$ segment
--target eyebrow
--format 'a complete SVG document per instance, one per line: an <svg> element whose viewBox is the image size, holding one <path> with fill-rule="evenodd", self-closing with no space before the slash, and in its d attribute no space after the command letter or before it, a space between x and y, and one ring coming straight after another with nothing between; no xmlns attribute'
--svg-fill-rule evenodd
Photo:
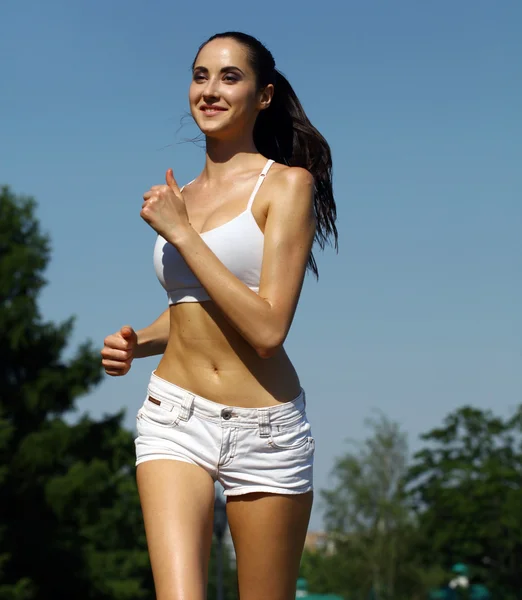
<svg viewBox="0 0 522 600"><path fill-rule="evenodd" d="M233 70L240 72L243 76L244 75L246 74L238 67L232 65L228 66L227 66L220 69L220 73L224 73ZM195 66L193 70L193 72L198 71L203 71L207 73L208 73L208 69L206 67L202 66Z"/></svg>

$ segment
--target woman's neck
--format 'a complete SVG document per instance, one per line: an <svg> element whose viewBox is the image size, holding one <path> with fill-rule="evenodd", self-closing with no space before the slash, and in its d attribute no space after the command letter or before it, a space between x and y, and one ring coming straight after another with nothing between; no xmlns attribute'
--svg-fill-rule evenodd
<svg viewBox="0 0 522 600"><path fill-rule="evenodd" d="M259 153L255 146L252 137L248 139L228 140L219 140L207 138L206 143L206 157L205 166L202 173L203 180L206 182L217 182L232 178L239 172L257 167L259 160Z"/></svg>

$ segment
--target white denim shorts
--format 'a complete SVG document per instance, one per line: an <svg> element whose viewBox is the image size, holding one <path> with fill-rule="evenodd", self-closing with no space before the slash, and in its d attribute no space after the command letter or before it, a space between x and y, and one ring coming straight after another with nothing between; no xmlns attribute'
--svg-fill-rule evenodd
<svg viewBox="0 0 522 600"><path fill-rule="evenodd" d="M304 389L293 401L265 408L245 408L222 405L194 394L153 374L149 383L147 396L137 415L136 465L154 459L172 459L197 465L205 469L213 479L221 483L227 496L258 492L286 494L300 494L313 490L313 463L315 444L306 414Z"/></svg>

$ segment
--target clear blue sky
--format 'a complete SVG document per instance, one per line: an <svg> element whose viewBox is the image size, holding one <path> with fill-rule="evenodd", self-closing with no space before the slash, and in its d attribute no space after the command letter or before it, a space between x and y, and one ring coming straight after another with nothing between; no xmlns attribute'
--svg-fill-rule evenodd
<svg viewBox="0 0 522 600"><path fill-rule="evenodd" d="M522 400L521 338L522 276L522 4L520 0L449 2L383 1L261 2L210 2L21 0L1 3L0 179L16 192L33 195L39 203L38 217L53 239L53 256L40 306L45 318L58 321L78 315L72 346L89 337L99 346L105 335L128 323L140 329L166 307L166 297L151 268L154 233L139 217L142 194L172 167L180 184L194 178L203 164L203 150L181 140L197 134L191 123L178 131L186 107L191 63L199 43L215 32L237 29L259 36L273 52L278 67L289 77L314 124L330 142L334 158L334 182L339 216L340 252L319 254L320 282L308 277L287 347L308 393L309 414L317 441L317 488L327 487L334 458L344 451L346 437L364 438L364 420L378 407L408 431L412 451L419 447L418 434L440 424L446 414L467 402L506 415ZM131 427L156 358L137 361L126 379L106 379L79 407L96 415L127 407L126 424ZM311 525L319 528L321 513L318 502Z"/></svg>

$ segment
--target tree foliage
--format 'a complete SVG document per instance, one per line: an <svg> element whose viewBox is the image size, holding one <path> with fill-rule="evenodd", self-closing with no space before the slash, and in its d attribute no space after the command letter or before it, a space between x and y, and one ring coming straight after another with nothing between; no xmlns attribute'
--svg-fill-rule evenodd
<svg viewBox="0 0 522 600"><path fill-rule="evenodd" d="M465 406L447 416L442 427L434 429L421 437L428 445L416 454L408 476L409 485L414 507L418 514L426 551L447 565L457 562L464 562L476 573L485 578L494 592L504 599L522 597L522 405L510 418L502 419L487 411Z"/></svg>
<svg viewBox="0 0 522 600"><path fill-rule="evenodd" d="M333 470L335 486L321 493L325 507L325 523L331 539L335 542L336 552L329 556L307 556L305 560L313 589L341 593L348 598L367 599L372 594L381 600L422 597L423 590L441 574L437 566L425 569L418 560L415 551L418 544L416 525L409 508L404 486L404 479L408 464L408 452L406 436L397 424L382 416L367 421L372 433L363 443L337 460ZM314 560L316 566L322 574L320 580L314 580Z"/></svg>
<svg viewBox="0 0 522 600"><path fill-rule="evenodd" d="M122 413L97 420L84 416L74 424L67 423L63 415L73 409L77 398L86 394L101 380L100 355L87 343L81 344L68 361L62 358L73 324L73 318L58 324L43 321L38 308L38 296L45 283L44 272L50 257L49 238L40 231L33 199L16 196L5 186L0 193L0 385L0 511L2 527L0 531L0 599L22 600L56 598L133 600L152 597L148 561L134 477L133 435L121 427Z"/></svg>
<svg viewBox="0 0 522 600"><path fill-rule="evenodd" d="M0 521L0 600L46 600L50 598L73 598L77 600L148 600L154 597L141 513L134 477L134 449L132 433L122 428L122 412L96 420L84 415L72 424L65 418L80 397L89 393L101 379L100 357L88 342L81 344L66 361L63 356L74 322L71 318L57 324L44 321L38 309L38 297L45 283L44 272L50 257L49 238L40 231L34 200L14 195L6 186L0 189ZM409 463L405 432L382 415L369 421L370 437L335 461L332 488L322 492L326 528L333 547L303 556L302 570L312 592L341 594L348 600L419 600L450 580L452 563L468 564L473 579L484 580L496 599L519 600L522 596L522 408L505 420L488 411L465 406L448 415L442 425L421 436L424 446ZM234 570L224 561L230 600L236 597ZM209 585L210 598L216 593L213 565Z"/></svg>
<svg viewBox="0 0 522 600"><path fill-rule="evenodd" d="M325 519L330 538L335 541L335 552L306 553L303 562L303 572L314 591L342 593L349 600L401 600L430 597L488 598L488 588L494 599L519 600L522 596L522 432L522 405L508 418L503 419L488 411L465 406L448 415L441 426L420 436L424 447L415 454L411 463L407 459L405 438L398 426L383 418L371 422L372 434L355 452L350 451L337 460L333 471L335 487L322 493L325 504ZM470 587L452 590L448 585L455 576L451 569L455 563L463 563L470 573Z"/></svg>

